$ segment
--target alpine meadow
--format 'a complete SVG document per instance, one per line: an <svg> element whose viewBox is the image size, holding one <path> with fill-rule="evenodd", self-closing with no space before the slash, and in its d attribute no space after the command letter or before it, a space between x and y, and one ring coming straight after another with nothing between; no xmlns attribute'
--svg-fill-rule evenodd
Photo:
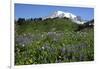
<svg viewBox="0 0 100 69"><path fill-rule="evenodd" d="M15 44L14 48L15 48L14 52L15 56L14 55L15 61L15 65L24 65L39 64L58 63L76 62L89 61L93 61L94 59L94 19L93 8L74 7L70 7L64 6L66 7L54 6L49 6L43 5L39 6L37 5L19 4L15 4L15 19L14 23L15 29L14 28L15 35L13 36L15 36L14 40ZM82 10L84 12L79 12ZM87 13L86 15L84 14ZM87 14L90 13L92 14ZM49 7L49 11L48 9ZM32 10L32 14L31 12ZM75 12L77 13L74 13Z"/></svg>

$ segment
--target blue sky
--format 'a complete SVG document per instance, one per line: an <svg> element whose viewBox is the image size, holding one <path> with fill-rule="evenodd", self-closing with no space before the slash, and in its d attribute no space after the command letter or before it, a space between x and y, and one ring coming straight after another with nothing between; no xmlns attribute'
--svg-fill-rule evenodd
<svg viewBox="0 0 100 69"><path fill-rule="evenodd" d="M23 4L15 4L15 19L22 18L33 18L44 17L49 15L56 11L61 10L59 11L69 12L74 14L78 16L82 16L80 17L85 20L90 20L94 18L94 9L92 8L76 7L72 7L64 6L57 6L43 5L37 5Z"/></svg>

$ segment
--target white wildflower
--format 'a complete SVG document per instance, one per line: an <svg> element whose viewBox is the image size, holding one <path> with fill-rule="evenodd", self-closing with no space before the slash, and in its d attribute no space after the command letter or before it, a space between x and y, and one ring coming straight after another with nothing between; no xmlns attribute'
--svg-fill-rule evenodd
<svg viewBox="0 0 100 69"><path fill-rule="evenodd" d="M22 44L23 48L25 45L26 44Z"/></svg>
<svg viewBox="0 0 100 69"><path fill-rule="evenodd" d="M46 48L42 47L43 50Z"/></svg>

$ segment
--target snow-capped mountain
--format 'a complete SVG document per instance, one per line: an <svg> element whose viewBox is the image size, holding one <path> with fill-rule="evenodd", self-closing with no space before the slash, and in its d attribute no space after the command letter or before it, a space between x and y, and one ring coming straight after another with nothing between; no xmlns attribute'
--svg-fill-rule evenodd
<svg viewBox="0 0 100 69"><path fill-rule="evenodd" d="M70 19L74 22L78 24L84 24L84 21L82 21L81 17L79 17L71 13L67 12L59 11L55 11L54 13L49 16L43 18L43 19L52 18L57 18L55 17L64 18L65 17Z"/></svg>
<svg viewBox="0 0 100 69"><path fill-rule="evenodd" d="M68 13L61 11L55 11L50 17L50 18L61 17L59 18L65 17L74 19L76 16L70 13Z"/></svg>

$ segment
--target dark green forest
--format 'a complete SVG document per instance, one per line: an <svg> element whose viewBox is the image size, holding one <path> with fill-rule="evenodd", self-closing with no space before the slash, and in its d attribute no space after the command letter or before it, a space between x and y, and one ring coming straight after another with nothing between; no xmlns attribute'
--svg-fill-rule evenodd
<svg viewBox="0 0 100 69"><path fill-rule="evenodd" d="M94 59L94 19L90 20L83 24L79 24L75 23L70 19L66 18L55 18L51 19L49 18L44 20L41 18L32 18L28 19L20 18L17 20L15 20L15 53L15 65L21 65L38 64L56 63L72 62L89 61L93 61Z"/></svg>

